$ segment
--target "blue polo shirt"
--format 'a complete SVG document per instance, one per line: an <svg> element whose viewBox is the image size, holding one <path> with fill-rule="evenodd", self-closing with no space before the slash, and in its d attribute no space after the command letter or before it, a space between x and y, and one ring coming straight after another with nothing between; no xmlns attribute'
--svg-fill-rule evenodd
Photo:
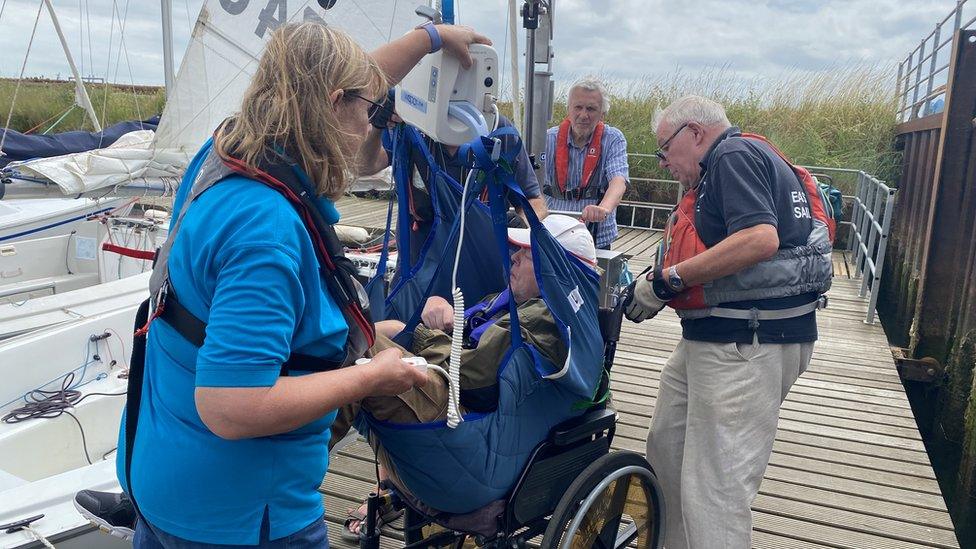
<svg viewBox="0 0 976 549"><path fill-rule="evenodd" d="M323 515L322 499L317 490L328 467L328 444L334 412L286 434L235 441L218 438L202 422L195 407L194 390L199 387L268 387L276 384L282 362L294 351L326 358L341 357L348 329L343 316L323 284L312 242L295 209L276 190L243 177L231 177L203 193L190 205L169 256L169 271L174 290L190 312L208 323L204 346L195 348L164 321L154 321L148 335L144 389L132 466L132 487L140 509L150 523L171 535L202 543L255 544L267 509L271 540L292 534ZM174 205L179 212L205 155L212 149L209 141L189 166ZM319 208L330 223L340 217L332 202L320 198ZM123 478L124 433L120 433L118 473Z"/></svg>

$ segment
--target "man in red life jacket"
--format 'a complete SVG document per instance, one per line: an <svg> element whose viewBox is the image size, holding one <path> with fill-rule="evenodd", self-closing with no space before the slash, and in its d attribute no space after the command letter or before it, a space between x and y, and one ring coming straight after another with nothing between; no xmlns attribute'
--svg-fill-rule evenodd
<svg viewBox="0 0 976 549"><path fill-rule="evenodd" d="M664 488L667 510L666 548L751 548L751 502L755 498L771 453L781 404L796 379L808 366L817 336L816 313L831 279L831 226L809 173L790 164L763 137L745 134L729 123L722 105L700 97L687 95L655 115L659 161L687 190L673 216L655 270L635 282L633 299L625 311L629 319L639 322L654 316L666 305L673 307L682 319L682 338L662 372L659 393L648 438L647 455Z"/></svg>
<svg viewBox="0 0 976 549"><path fill-rule="evenodd" d="M615 210L629 184L629 174L626 139L621 131L604 123L604 118L610 107L609 98L603 83L592 77L586 77L576 82L570 89L567 105L567 117L560 125L548 130L544 157L547 182L542 186L548 208L554 211L581 211L583 223L599 223L596 241L597 248L608 249L617 235Z"/></svg>

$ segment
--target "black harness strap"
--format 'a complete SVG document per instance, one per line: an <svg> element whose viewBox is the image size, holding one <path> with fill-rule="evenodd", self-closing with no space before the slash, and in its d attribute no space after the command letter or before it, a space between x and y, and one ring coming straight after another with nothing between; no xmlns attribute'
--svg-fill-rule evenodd
<svg viewBox="0 0 976 549"><path fill-rule="evenodd" d="M164 309L158 318L164 321L171 326L185 339L197 347L201 347L205 340L207 323L201 320L194 315L180 302L170 287L166 296ZM282 364L281 375L288 375L290 371L310 371L315 372L336 370L343 366L343 361L327 360L319 357L298 353L292 353L286 361ZM141 325L137 320L137 327Z"/></svg>
<svg viewBox="0 0 976 549"><path fill-rule="evenodd" d="M142 516L132 492L131 477L132 458L141 401L143 384L147 337L145 333L141 333L140 329L148 323L151 301L148 297L140 305L135 316L135 326L136 334L133 339L132 353L130 358L127 382L127 395L125 407L125 421L124 425L125 433L124 447L125 451L124 462L124 478L129 494L137 515Z"/></svg>

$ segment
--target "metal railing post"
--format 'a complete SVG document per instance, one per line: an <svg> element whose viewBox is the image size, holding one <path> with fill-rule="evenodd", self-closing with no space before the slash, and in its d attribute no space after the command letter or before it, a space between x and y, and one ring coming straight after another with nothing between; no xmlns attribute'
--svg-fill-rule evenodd
<svg viewBox="0 0 976 549"><path fill-rule="evenodd" d="M933 50L931 56L930 67L926 95L923 101L929 101L934 87L934 79L940 41L941 27L941 22L936 27L934 35Z"/></svg>
<svg viewBox="0 0 976 549"><path fill-rule="evenodd" d="M875 254L874 249L875 243L880 231L880 223L878 219L881 212L882 197L881 193L880 182L872 176L870 176L873 189L875 190L873 197L872 204L868 221L868 236L865 253L864 261L867 268L863 270L863 275L861 287L858 295L863 298L867 293L869 278L869 274L872 281L877 274L877 267L873 258Z"/></svg>
<svg viewBox="0 0 976 549"><path fill-rule="evenodd" d="M896 82L896 93L895 97L897 101L901 102L902 96L902 82L904 67L904 62L900 62L898 66L898 70Z"/></svg>
<svg viewBox="0 0 976 549"><path fill-rule="evenodd" d="M926 40L923 40L920 45L919 54L919 61L916 67L916 72L915 83L913 93L913 99L909 116L909 120L914 119L916 111L921 83L921 74L922 66L924 63Z"/></svg>
<svg viewBox="0 0 976 549"><path fill-rule="evenodd" d="M887 195L885 202L885 209L881 226L882 231L878 246L878 253L877 260L874 267L874 274L871 286L871 292L867 314L865 322L868 324L874 324L877 303L886 252L886 248L889 234L894 201L895 190L887 187L885 188Z"/></svg>
<svg viewBox="0 0 976 549"><path fill-rule="evenodd" d="M864 245L870 234L871 226L871 210L873 203L873 188L870 175L864 174L865 182L864 191L861 204L861 213L858 226L859 242L855 273L857 277L863 276L870 251Z"/></svg>
<svg viewBox="0 0 976 549"><path fill-rule="evenodd" d="M860 206L861 212L859 220L858 231L859 240L857 251L857 260L855 266L855 276L859 277L863 276L866 261L867 251L864 245L867 239L869 233L871 197L870 175L864 174L865 184Z"/></svg>
<svg viewBox="0 0 976 549"><path fill-rule="evenodd" d="M913 54L906 57L905 66L905 84L903 90L903 94L901 98L901 103L899 111L899 118L901 122L907 121L906 110L908 106L907 102L908 100L910 76L912 72L912 64Z"/></svg>
<svg viewBox="0 0 976 549"><path fill-rule="evenodd" d="M955 9L954 28L954 33L960 29L962 20L962 6L966 0L957 0L957 4Z"/></svg>
<svg viewBox="0 0 976 549"><path fill-rule="evenodd" d="M854 197L855 199L852 205L851 226L851 231L848 246L848 251L854 256L857 250L856 245L858 239L857 234L859 207L860 198L862 193L864 175L863 172L859 172L857 176L857 185Z"/></svg>

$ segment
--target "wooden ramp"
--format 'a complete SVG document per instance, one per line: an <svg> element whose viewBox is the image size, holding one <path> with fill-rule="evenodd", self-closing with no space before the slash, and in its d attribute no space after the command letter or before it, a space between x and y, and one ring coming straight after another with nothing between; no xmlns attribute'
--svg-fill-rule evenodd
<svg viewBox="0 0 976 549"><path fill-rule="evenodd" d="M828 309L818 314L820 335L810 367L798 380L783 406L772 456L754 506L754 546L760 548L847 548L958 547L952 524L880 325L864 325L867 302L856 295L860 282L846 278L843 255L836 254L837 272ZM625 321L613 371L613 398L620 415L614 447L643 453L647 430L654 408L662 367L681 336L678 318L668 309L652 320L638 325ZM345 511L361 502L376 478L370 448L358 441L333 456L330 471L322 485L332 541L336 547L351 547L338 538ZM646 265L661 235L648 231L624 229L613 247L637 255L631 262L631 271L638 272ZM345 199L339 203L344 223L377 227L385 224L386 202ZM390 528L382 547L402 547L399 533Z"/></svg>

